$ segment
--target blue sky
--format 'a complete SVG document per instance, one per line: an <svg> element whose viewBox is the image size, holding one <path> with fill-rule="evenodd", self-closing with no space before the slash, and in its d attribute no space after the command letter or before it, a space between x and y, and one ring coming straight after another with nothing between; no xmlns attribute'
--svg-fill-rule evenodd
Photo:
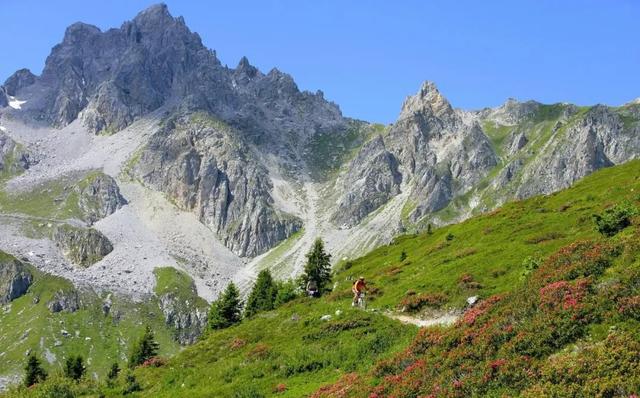
<svg viewBox="0 0 640 398"><path fill-rule="evenodd" d="M264 72L274 67L291 74L302 89L323 90L325 97L338 103L345 115L372 121L391 122L396 118L404 97L416 92L423 80L433 80L454 106L469 109L498 105L509 97L547 102L571 102L583 105L599 103L618 105L640 96L640 0L411 1L341 0L319 1L167 1L171 14L184 16L191 29L199 33L208 47L216 50L223 63L234 67L243 54ZM0 0L0 82L22 66L39 74L51 47L60 41L66 26L78 20L103 28L117 27L154 1L134 0L87 1L75 0Z"/></svg>

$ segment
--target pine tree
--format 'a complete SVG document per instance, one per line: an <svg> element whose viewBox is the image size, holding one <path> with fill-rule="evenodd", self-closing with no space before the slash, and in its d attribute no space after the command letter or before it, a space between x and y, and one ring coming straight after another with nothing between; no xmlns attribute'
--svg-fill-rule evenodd
<svg viewBox="0 0 640 398"><path fill-rule="evenodd" d="M80 380L86 373L86 367L84 366L84 362L82 356L78 355L79 356L71 356L65 361L65 365L64 372L65 376L72 379L76 381Z"/></svg>
<svg viewBox="0 0 640 398"><path fill-rule="evenodd" d="M259 273L254 286L249 296L245 305L244 314L245 317L250 317L261 311L268 311L274 309L277 295L277 286L269 270L264 269Z"/></svg>
<svg viewBox="0 0 640 398"><path fill-rule="evenodd" d="M45 381L47 377L47 372L43 369L39 360L35 354L31 354L28 358L27 363L25 367L25 371L24 386L29 387L39 382Z"/></svg>
<svg viewBox="0 0 640 398"><path fill-rule="evenodd" d="M155 340L154 334L151 328L147 325L142 336L134 345L129 360L129 367L133 368L143 363L147 360L157 355L159 347L159 344Z"/></svg>
<svg viewBox="0 0 640 398"><path fill-rule="evenodd" d="M119 366L117 362L114 362L111 366L111 367L107 375L108 380L115 380L118 376L120 372L120 370Z"/></svg>
<svg viewBox="0 0 640 398"><path fill-rule="evenodd" d="M123 395L127 395L136 392L141 391L141 388L134 374L129 371L126 375L125 378L125 385L123 391Z"/></svg>
<svg viewBox="0 0 640 398"><path fill-rule="evenodd" d="M308 260L303 272L302 279L303 283L306 289L307 283L311 281L315 282L320 293L327 290L331 282L331 268L330 261L331 255L325 252L323 241L317 238L311 250L307 255Z"/></svg>
<svg viewBox="0 0 640 398"><path fill-rule="evenodd" d="M241 320L241 312L242 304L241 304L239 291L233 283L230 283L220 297L212 303L209 314L209 328L214 329L221 329L229 327L240 322Z"/></svg>

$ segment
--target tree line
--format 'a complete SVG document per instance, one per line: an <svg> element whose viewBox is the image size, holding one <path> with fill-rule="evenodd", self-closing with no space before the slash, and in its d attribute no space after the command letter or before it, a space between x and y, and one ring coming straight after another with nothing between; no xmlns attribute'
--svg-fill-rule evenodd
<svg viewBox="0 0 640 398"><path fill-rule="evenodd" d="M324 244L321 239L317 239L307 256L307 261L302 276L296 280L290 280L282 282L275 281L272 275L268 269L260 271L246 302L242 302L239 290L232 281L216 301L211 304L208 320L208 328L214 330L227 328L241 322L243 318L250 318L261 312L272 310L281 305L298 297L311 282L316 288L319 296L331 289L331 268L330 261L331 255L325 251Z"/></svg>

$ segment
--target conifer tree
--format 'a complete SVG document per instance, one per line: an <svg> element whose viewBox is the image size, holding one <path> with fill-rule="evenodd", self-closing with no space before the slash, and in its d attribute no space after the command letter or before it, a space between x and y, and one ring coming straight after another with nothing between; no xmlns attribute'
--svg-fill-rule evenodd
<svg viewBox="0 0 640 398"><path fill-rule="evenodd" d="M331 255L325 252L323 241L317 238L311 250L307 255L308 261L304 268L304 272L302 276L302 280L305 287L306 288L307 283L311 281L317 285L320 294L328 289L331 282L331 268L330 261Z"/></svg>
<svg viewBox="0 0 640 398"><path fill-rule="evenodd" d="M27 363L25 367L25 371L24 386L29 387L35 384L46 380L47 376L46 371L42 367L40 361L35 354L31 354L28 358Z"/></svg>
<svg viewBox="0 0 640 398"><path fill-rule="evenodd" d="M240 322L242 305L240 299L240 294L235 285L231 282L219 298L211 304L208 321L210 329L221 329L229 327Z"/></svg>
<svg viewBox="0 0 640 398"><path fill-rule="evenodd" d="M107 375L108 380L115 380L118 376L120 372L120 368L118 362L114 362L111 366L111 367Z"/></svg>
<svg viewBox="0 0 640 398"><path fill-rule="evenodd" d="M159 347L159 344L155 341L155 337L151 328L147 325L141 338L134 344L129 360L129 367L133 368L143 363L147 360L157 355Z"/></svg>
<svg viewBox="0 0 640 398"><path fill-rule="evenodd" d="M245 305L244 314L245 317L250 317L261 311L268 311L274 309L277 295L277 286L269 270L265 269L259 273L254 286L249 296Z"/></svg>
<svg viewBox="0 0 640 398"><path fill-rule="evenodd" d="M78 355L77 357L72 355L66 359L65 363L64 374L67 377L76 381L78 381L85 375L86 371L86 367L84 366L84 362L82 356Z"/></svg>

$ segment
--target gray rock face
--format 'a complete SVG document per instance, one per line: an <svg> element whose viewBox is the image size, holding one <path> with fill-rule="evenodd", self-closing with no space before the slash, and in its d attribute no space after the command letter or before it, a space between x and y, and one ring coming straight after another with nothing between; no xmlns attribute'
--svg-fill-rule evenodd
<svg viewBox="0 0 640 398"><path fill-rule="evenodd" d="M56 291L52 299L46 303L47 307L52 313L56 313L64 311L67 312L74 312L80 309L80 302L79 298L78 293L75 289L71 290L60 290Z"/></svg>
<svg viewBox="0 0 640 398"><path fill-rule="evenodd" d="M443 209L453 198L469 191L497 164L497 158L486 135L475 120L470 120L454 109L431 82L426 82L418 93L405 101L399 118L384 138L380 137L363 147L355 160L350 165L346 175L345 193L334 218L352 225L399 193L400 181L405 181L410 192L410 201L416 205L409 218L416 220L427 214ZM378 148L377 152L370 149Z"/></svg>
<svg viewBox="0 0 640 398"><path fill-rule="evenodd" d="M349 164L348 171L339 181L340 191L345 193L338 202L337 209L332 219L337 224L351 227L359 222L370 213L385 203L391 198L399 193L402 176L398 170L398 159L386 149L382 136L378 136L364 145L357 155Z"/></svg>
<svg viewBox="0 0 640 398"><path fill-rule="evenodd" d="M90 228L81 228L75 227L65 224L56 227L53 233L53 240L66 258L73 263L80 266L87 267L99 261L113 250L113 246L109 240L97 230Z"/></svg>
<svg viewBox="0 0 640 398"><path fill-rule="evenodd" d="M8 99L6 91L4 87L2 86L0 86L0 108L7 107L8 105Z"/></svg>
<svg viewBox="0 0 640 398"><path fill-rule="evenodd" d="M601 168L614 165L636 157L640 155L640 129L636 122L635 127L629 126L626 130L622 117L607 106L594 106L580 119L566 121L564 125L556 125L556 136L544 152L538 156L523 173L522 182L517 191L517 197L522 198L543 193L550 193L568 187L577 180Z"/></svg>
<svg viewBox="0 0 640 398"><path fill-rule="evenodd" d="M415 220L428 213L437 211L445 207L453 197L464 194L473 188L497 163L497 158L488 139L477 122L466 120L459 112L454 110L446 99L442 96L433 83L426 82L418 94L406 100L398 120L392 128L389 134L390 145L396 153L405 171L414 181L411 197L417 204L410 217Z"/></svg>
<svg viewBox="0 0 640 398"><path fill-rule="evenodd" d="M31 85L36 82L36 76L28 69L21 69L17 71L5 81L4 86L6 90L7 95L16 96L22 89Z"/></svg>
<svg viewBox="0 0 640 398"><path fill-rule="evenodd" d="M120 193L119 187L113 178L103 173L98 173L74 188L78 194L78 204L83 214L85 221L91 224L113 213L127 203Z"/></svg>
<svg viewBox="0 0 640 398"><path fill-rule="evenodd" d="M512 156L516 154L520 150L528 143L528 140L523 132L513 131L508 138L508 154Z"/></svg>
<svg viewBox="0 0 640 398"><path fill-rule="evenodd" d="M143 11L132 21L124 23L121 28L102 32L97 27L77 22L68 28L61 44L54 47L36 84L47 93L41 107L44 114L54 125L63 126L74 120L84 111L82 117L86 125L97 132L104 130L117 131L129 124L138 116L157 108L167 99L175 94L182 94L188 79L195 81L198 69L221 68L215 56L203 46L198 35L190 32L182 19L170 17L165 5L158 5Z"/></svg>
<svg viewBox="0 0 640 398"><path fill-rule="evenodd" d="M504 104L496 108L487 108L479 112L480 119L492 119L504 125L515 125L532 116L539 110L541 104L535 101L520 102L510 97Z"/></svg>
<svg viewBox="0 0 640 398"><path fill-rule="evenodd" d="M178 117L167 122L163 130L155 135L148 146L143 152L134 170L135 175L149 185L168 194L180 207L194 211L203 223L216 232L226 246L241 256L251 256L264 252L295 232L301 227L301 222L296 217L275 210L270 192L272 188L267 171L252 159L253 155L234 129L204 114Z"/></svg>
<svg viewBox="0 0 640 398"><path fill-rule="evenodd" d="M7 254L1 251L0 252L0 305L5 304L25 294L32 282L32 275L22 262Z"/></svg>
<svg viewBox="0 0 640 398"><path fill-rule="evenodd" d="M170 99L189 110L206 110L242 130L256 142L265 142L265 132L284 134L308 134L316 130L345 124L337 105L326 102L321 94L301 93L291 78L275 69L265 76L243 58L236 70L223 67L214 53L203 45L199 36L188 29L182 18L173 18L164 4L151 7L117 29L101 32L97 27L80 23L74 24L67 29L62 43L54 47L47 61L41 77L37 79L33 93L47 93L38 101L30 100L31 112L42 114L56 126L65 126L80 116L92 131L114 133L132 123L136 118L161 106Z"/></svg>
<svg viewBox="0 0 640 398"><path fill-rule="evenodd" d="M161 311L163 313L166 325L174 329L175 333L174 337L179 343L185 345L194 343L203 332L207 324L207 312L206 308L200 308L191 302L185 302L178 296L172 293L167 293L159 297ZM194 286L194 298L197 294Z"/></svg>
<svg viewBox="0 0 640 398"><path fill-rule="evenodd" d="M28 153L5 133L0 130L0 175L11 175L19 173L29 168L30 162L30 158Z"/></svg>

